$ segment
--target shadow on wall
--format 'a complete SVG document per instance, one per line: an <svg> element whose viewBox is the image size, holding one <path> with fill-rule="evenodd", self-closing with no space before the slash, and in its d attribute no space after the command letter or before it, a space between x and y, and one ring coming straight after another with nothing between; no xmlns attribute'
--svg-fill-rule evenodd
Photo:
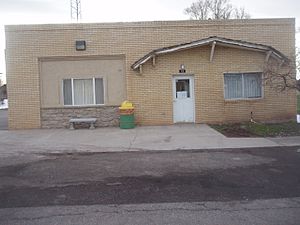
<svg viewBox="0 0 300 225"><path fill-rule="evenodd" d="M0 89L0 99L2 102L3 99L7 99L7 85L5 84L1 86Z"/></svg>
<svg viewBox="0 0 300 225"><path fill-rule="evenodd" d="M7 130L8 128L8 110L6 109L0 109L0 130Z"/></svg>

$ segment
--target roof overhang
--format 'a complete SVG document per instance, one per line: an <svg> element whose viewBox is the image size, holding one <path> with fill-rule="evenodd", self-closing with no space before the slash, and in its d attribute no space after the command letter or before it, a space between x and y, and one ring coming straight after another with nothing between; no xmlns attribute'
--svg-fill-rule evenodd
<svg viewBox="0 0 300 225"><path fill-rule="evenodd" d="M207 45L218 45L223 46L243 49L267 53L269 59L270 55L271 56L276 58L284 63L289 61L288 57L287 57L282 53L271 46L260 44L237 40L230 39L214 36L211 37L207 38L187 43L166 47L157 49L150 52L135 62L131 67L134 70L138 69L142 65L151 59L155 59L156 56L171 53L189 49Z"/></svg>

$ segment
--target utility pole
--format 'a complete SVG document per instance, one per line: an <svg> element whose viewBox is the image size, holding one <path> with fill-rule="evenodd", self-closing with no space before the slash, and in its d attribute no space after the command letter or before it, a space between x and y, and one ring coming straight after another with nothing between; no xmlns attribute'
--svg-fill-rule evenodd
<svg viewBox="0 0 300 225"><path fill-rule="evenodd" d="M81 14L81 0L70 0L71 10L71 18L72 20L76 19L77 23L80 20L82 15Z"/></svg>

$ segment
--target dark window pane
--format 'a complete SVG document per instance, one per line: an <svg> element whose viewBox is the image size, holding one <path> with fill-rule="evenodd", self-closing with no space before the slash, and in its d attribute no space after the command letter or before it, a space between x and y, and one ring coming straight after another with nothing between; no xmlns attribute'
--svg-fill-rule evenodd
<svg viewBox="0 0 300 225"><path fill-rule="evenodd" d="M190 98L190 84L189 79L178 79L180 80L176 80L176 98Z"/></svg>
<svg viewBox="0 0 300 225"><path fill-rule="evenodd" d="M64 79L63 82L63 89L64 105L72 105L72 90L71 79Z"/></svg>
<svg viewBox="0 0 300 225"><path fill-rule="evenodd" d="M101 78L96 78L95 81L95 92L96 100L96 104L104 104L104 92L103 79Z"/></svg>

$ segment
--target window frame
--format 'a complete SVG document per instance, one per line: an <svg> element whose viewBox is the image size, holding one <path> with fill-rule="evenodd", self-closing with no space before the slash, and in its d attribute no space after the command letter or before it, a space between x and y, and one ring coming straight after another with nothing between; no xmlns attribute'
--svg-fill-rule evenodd
<svg viewBox="0 0 300 225"><path fill-rule="evenodd" d="M231 101L244 100L248 101L255 100L259 100L264 98L264 94L263 79L263 72L239 72L241 73L233 72L224 72L223 75L223 96L225 101ZM229 74L236 75L241 75L242 77L242 92L243 96L242 98L226 98L225 95L226 97L225 91L226 93L225 86L225 75L231 75ZM250 98L244 97L245 96L244 91L245 88L243 87L245 86L244 81L244 76L247 76L247 74L259 74L261 77L261 95L260 97L256 97Z"/></svg>
<svg viewBox="0 0 300 225"><path fill-rule="evenodd" d="M62 96L63 107L79 107L98 106L104 106L106 103L106 86L105 79L106 78L97 76L98 77L80 78L63 78L61 82L62 86L61 90ZM74 80L92 80L93 90L93 104L75 105L74 102ZM64 84L63 86L64 80L69 80L67 79L71 80L72 104L70 105L65 105L64 96ZM96 82L95 80L97 79L102 79L103 85L103 103L101 104L96 104Z"/></svg>

